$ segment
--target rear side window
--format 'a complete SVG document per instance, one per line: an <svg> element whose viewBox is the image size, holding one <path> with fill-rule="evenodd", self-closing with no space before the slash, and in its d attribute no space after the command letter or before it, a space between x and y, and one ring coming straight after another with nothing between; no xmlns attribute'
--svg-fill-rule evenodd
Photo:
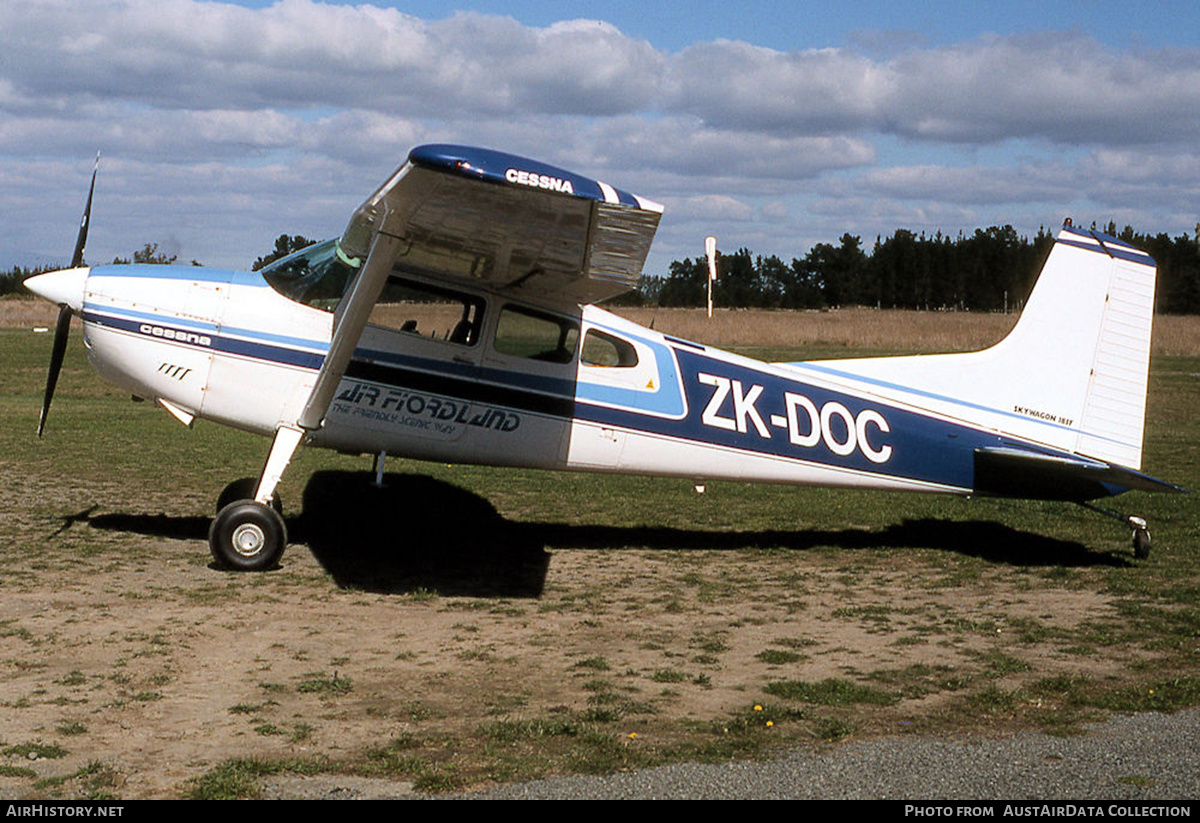
<svg viewBox="0 0 1200 823"><path fill-rule="evenodd" d="M579 326L570 320L515 306L506 306L499 316L493 348L500 353L546 362L569 363L574 359L579 337Z"/></svg>
<svg viewBox="0 0 1200 823"><path fill-rule="evenodd" d="M626 341L607 333L594 329L589 329L584 338L581 356L581 360L585 365L621 368L629 368L638 365L637 352L633 345Z"/></svg>

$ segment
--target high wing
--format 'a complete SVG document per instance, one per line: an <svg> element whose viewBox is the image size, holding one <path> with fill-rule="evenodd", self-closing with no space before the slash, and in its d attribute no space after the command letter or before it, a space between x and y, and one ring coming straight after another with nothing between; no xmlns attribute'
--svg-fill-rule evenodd
<svg viewBox="0 0 1200 823"><path fill-rule="evenodd" d="M401 241L392 264L445 277L562 306L593 303L635 288L662 212L662 206L597 181L529 159L490 150L450 145L432 145L414 148L406 163L356 211L341 241L347 254L367 254L372 237L379 232Z"/></svg>
<svg viewBox="0 0 1200 823"><path fill-rule="evenodd" d="M596 302L635 288L663 210L661 205L597 181L530 159L486 149L449 145L427 145L412 150L406 163L356 210L340 242L339 254L354 262L365 260L338 308L331 347L298 424L305 431L318 428L388 276L397 268L484 287L554 307Z"/></svg>

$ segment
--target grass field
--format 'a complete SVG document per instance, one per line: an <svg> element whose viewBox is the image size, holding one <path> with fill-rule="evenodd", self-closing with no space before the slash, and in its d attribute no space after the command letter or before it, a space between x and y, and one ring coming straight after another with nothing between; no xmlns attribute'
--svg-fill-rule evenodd
<svg viewBox="0 0 1200 823"><path fill-rule="evenodd" d="M383 492L365 486L369 460L301 451L280 489L293 539L280 570L239 576L212 568L205 539L216 493L231 479L258 471L267 442L201 422L190 432L148 403L135 404L90 372L78 333L73 338L44 441L33 437L51 339L28 331L39 317L22 314L0 331L0 523L0 797L287 797L299 778L369 786L381 794L459 789L562 772L606 772L686 759L717 760L877 735L995 734L1030 727L1066 735L1110 711L1168 711L1200 703L1200 506L1195 495L1127 494L1114 506L1149 518L1156 546L1149 560L1135 561L1121 525L1068 505L843 492L719 483L700 496L685 482L395 462ZM655 328L777 359L977 347L1003 335L1012 318L973 315L724 313L715 326L692 314L659 311ZM1152 365L1145 471L1186 487L1200 488L1194 445L1200 434L1200 319L1171 317L1159 325ZM1154 787L1132 763L1113 785Z"/></svg>

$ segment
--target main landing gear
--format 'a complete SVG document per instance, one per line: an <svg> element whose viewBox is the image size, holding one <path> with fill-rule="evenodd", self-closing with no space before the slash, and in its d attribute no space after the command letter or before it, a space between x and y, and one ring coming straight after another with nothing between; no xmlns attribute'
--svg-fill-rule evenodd
<svg viewBox="0 0 1200 823"><path fill-rule="evenodd" d="M263 571L276 567L287 545L287 531L275 489L283 472L303 437L303 431L297 428L282 427L277 430L267 462L259 479L246 478L229 484L218 497L218 512L210 527L209 536L210 551L219 566L236 571Z"/></svg>
<svg viewBox="0 0 1200 823"><path fill-rule="evenodd" d="M275 567L287 544L287 530L282 516L273 508L250 499L236 500L221 508L210 527L209 536L210 550L219 565L235 571L262 571Z"/></svg>

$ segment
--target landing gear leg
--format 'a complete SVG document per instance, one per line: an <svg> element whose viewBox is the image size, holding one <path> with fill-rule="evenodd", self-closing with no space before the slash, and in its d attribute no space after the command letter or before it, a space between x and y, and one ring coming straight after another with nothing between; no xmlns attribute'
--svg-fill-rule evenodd
<svg viewBox="0 0 1200 823"><path fill-rule="evenodd" d="M230 503L240 500L249 500L254 498L259 484L259 479L255 477L246 477L231 482L222 490L217 500L215 511L218 512ZM282 515L283 513L282 501L277 491L272 496L270 506Z"/></svg>
<svg viewBox="0 0 1200 823"><path fill-rule="evenodd" d="M286 527L282 517L271 504L276 498L274 493L282 474L303 437L303 429L282 426L277 431L264 468L255 488L243 487L254 497L234 500L222 506L210 527L209 536L210 550L219 566L240 571L262 571L276 566L287 544Z"/></svg>

